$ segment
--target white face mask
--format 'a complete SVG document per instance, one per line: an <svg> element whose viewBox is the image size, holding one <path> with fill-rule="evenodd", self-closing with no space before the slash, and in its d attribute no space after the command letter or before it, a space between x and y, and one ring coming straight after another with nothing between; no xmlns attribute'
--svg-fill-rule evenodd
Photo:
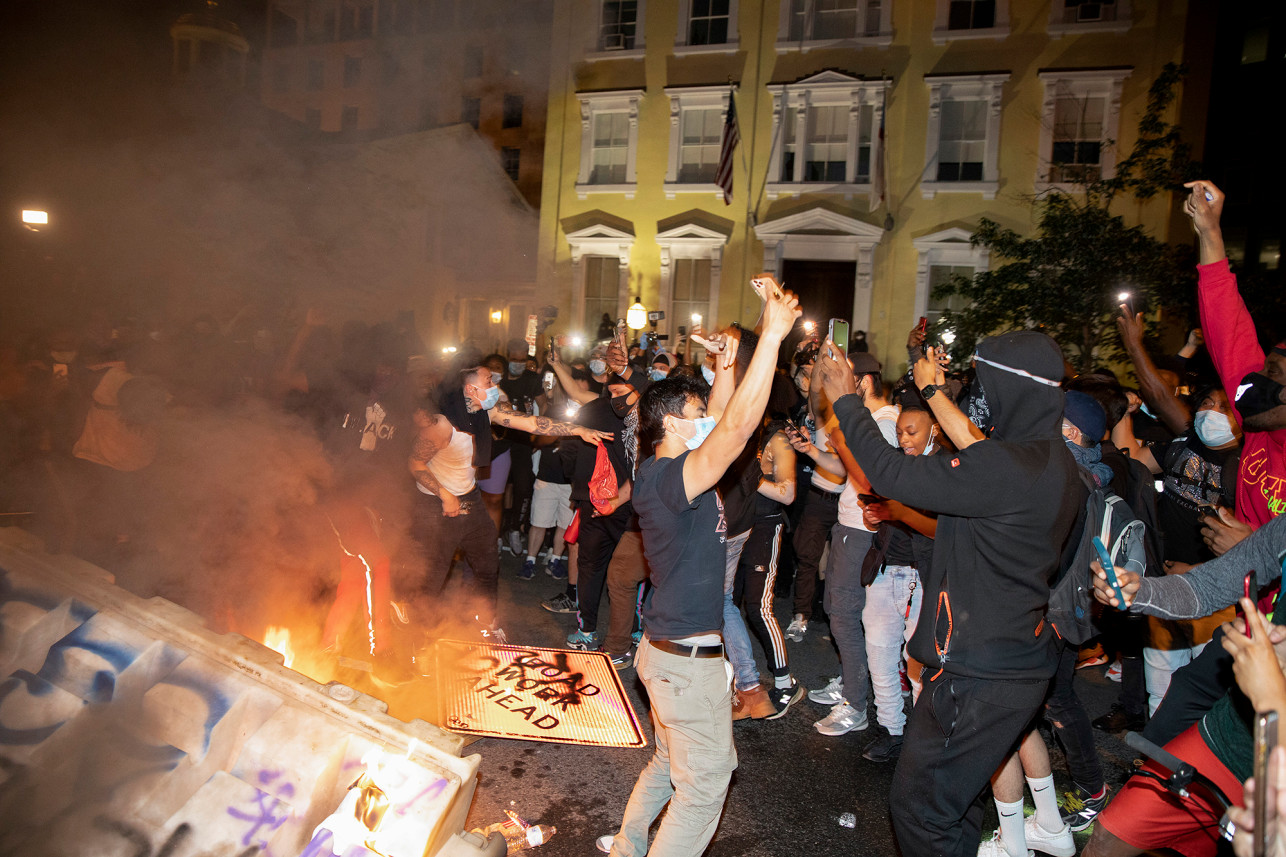
<svg viewBox="0 0 1286 857"><path fill-rule="evenodd" d="M707 384L713 384L715 373L713 369L704 365L701 368L702 375Z"/></svg>
<svg viewBox="0 0 1286 857"><path fill-rule="evenodd" d="M1231 421L1228 416L1218 411L1210 410L1203 410L1196 413L1194 417L1194 429L1201 442L1210 448L1216 448L1236 440L1233 431Z"/></svg>
<svg viewBox="0 0 1286 857"><path fill-rule="evenodd" d="M494 371L490 373L492 379L493 385L499 385L503 379L502 373Z"/></svg>
<svg viewBox="0 0 1286 857"><path fill-rule="evenodd" d="M606 373L607 367L605 361L596 359L588 361L588 368L591 374L595 376L599 376Z"/></svg>
<svg viewBox="0 0 1286 857"><path fill-rule="evenodd" d="M674 417L676 422L688 423L693 426L693 436L685 437L680 434L689 450L696 450L709 435L717 423L716 419L712 417L701 417L691 420L678 417Z"/></svg>
<svg viewBox="0 0 1286 857"><path fill-rule="evenodd" d="M936 435L935 428L931 425L929 439L927 444L921 455L932 455L937 448L934 439Z"/></svg>

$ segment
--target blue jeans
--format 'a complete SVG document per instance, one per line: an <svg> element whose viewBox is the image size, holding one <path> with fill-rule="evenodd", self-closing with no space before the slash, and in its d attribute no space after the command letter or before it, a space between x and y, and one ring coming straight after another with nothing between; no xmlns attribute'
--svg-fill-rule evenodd
<svg viewBox="0 0 1286 857"><path fill-rule="evenodd" d="M861 584L861 565L873 541L873 533L836 523L831 532L831 550L824 594L824 604L829 620L832 636L839 652L845 699L855 710L865 713L868 701L868 668L865 637L862 624L862 616L866 601L866 590Z"/></svg>
<svg viewBox="0 0 1286 857"><path fill-rule="evenodd" d="M726 656L733 667L737 689L750 690L759 684L760 678L748 630L740 610L734 603L734 583L741 554L750 534L750 530L726 540L727 558L725 573L724 600L724 625L722 634Z"/></svg>
<svg viewBox="0 0 1286 857"><path fill-rule="evenodd" d="M648 694L655 735L656 752L637 780L611 848L611 857L697 857L703 853L716 831L737 757L732 735L731 672L724 658L695 658L671 654L652 647L645 639L639 648L635 666ZM649 850L647 831L668 802L669 807Z"/></svg>
<svg viewBox="0 0 1286 857"><path fill-rule="evenodd" d="M914 633L919 615L922 596L918 571L913 567L888 565L867 588L867 598L863 613L867 657L879 724L893 735L902 735L906 720L901 690L900 667L906 643ZM921 665L908 659L907 672L913 686L913 698L919 694Z"/></svg>

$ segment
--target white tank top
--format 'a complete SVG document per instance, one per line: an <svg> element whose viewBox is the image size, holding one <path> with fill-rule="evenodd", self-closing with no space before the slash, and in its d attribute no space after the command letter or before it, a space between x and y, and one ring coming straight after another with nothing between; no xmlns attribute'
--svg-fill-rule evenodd
<svg viewBox="0 0 1286 857"><path fill-rule="evenodd" d="M474 442L471 434L457 430L453 426L450 440L447 446L436 454L427 464L427 468L444 490L458 497L468 494L476 487L476 471L473 465ZM434 494L417 481L415 487L424 494Z"/></svg>

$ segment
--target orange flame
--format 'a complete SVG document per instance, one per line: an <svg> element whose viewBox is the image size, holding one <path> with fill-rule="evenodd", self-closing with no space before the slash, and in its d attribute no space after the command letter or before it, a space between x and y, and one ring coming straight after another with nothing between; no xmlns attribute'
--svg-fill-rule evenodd
<svg viewBox="0 0 1286 857"><path fill-rule="evenodd" d="M292 667L295 657L295 653L291 643L291 634L287 628L276 626L270 626L266 629L263 642L265 646L283 655L285 667Z"/></svg>

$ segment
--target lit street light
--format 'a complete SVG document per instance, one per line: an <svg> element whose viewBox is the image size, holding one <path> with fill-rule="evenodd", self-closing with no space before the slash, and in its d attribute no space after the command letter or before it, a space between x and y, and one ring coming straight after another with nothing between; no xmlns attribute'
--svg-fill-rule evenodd
<svg viewBox="0 0 1286 857"><path fill-rule="evenodd" d="M29 229L33 231L38 231L38 227L43 226L47 226L49 222L49 216L47 211L41 210L30 210L24 209L21 213L22 223Z"/></svg>

